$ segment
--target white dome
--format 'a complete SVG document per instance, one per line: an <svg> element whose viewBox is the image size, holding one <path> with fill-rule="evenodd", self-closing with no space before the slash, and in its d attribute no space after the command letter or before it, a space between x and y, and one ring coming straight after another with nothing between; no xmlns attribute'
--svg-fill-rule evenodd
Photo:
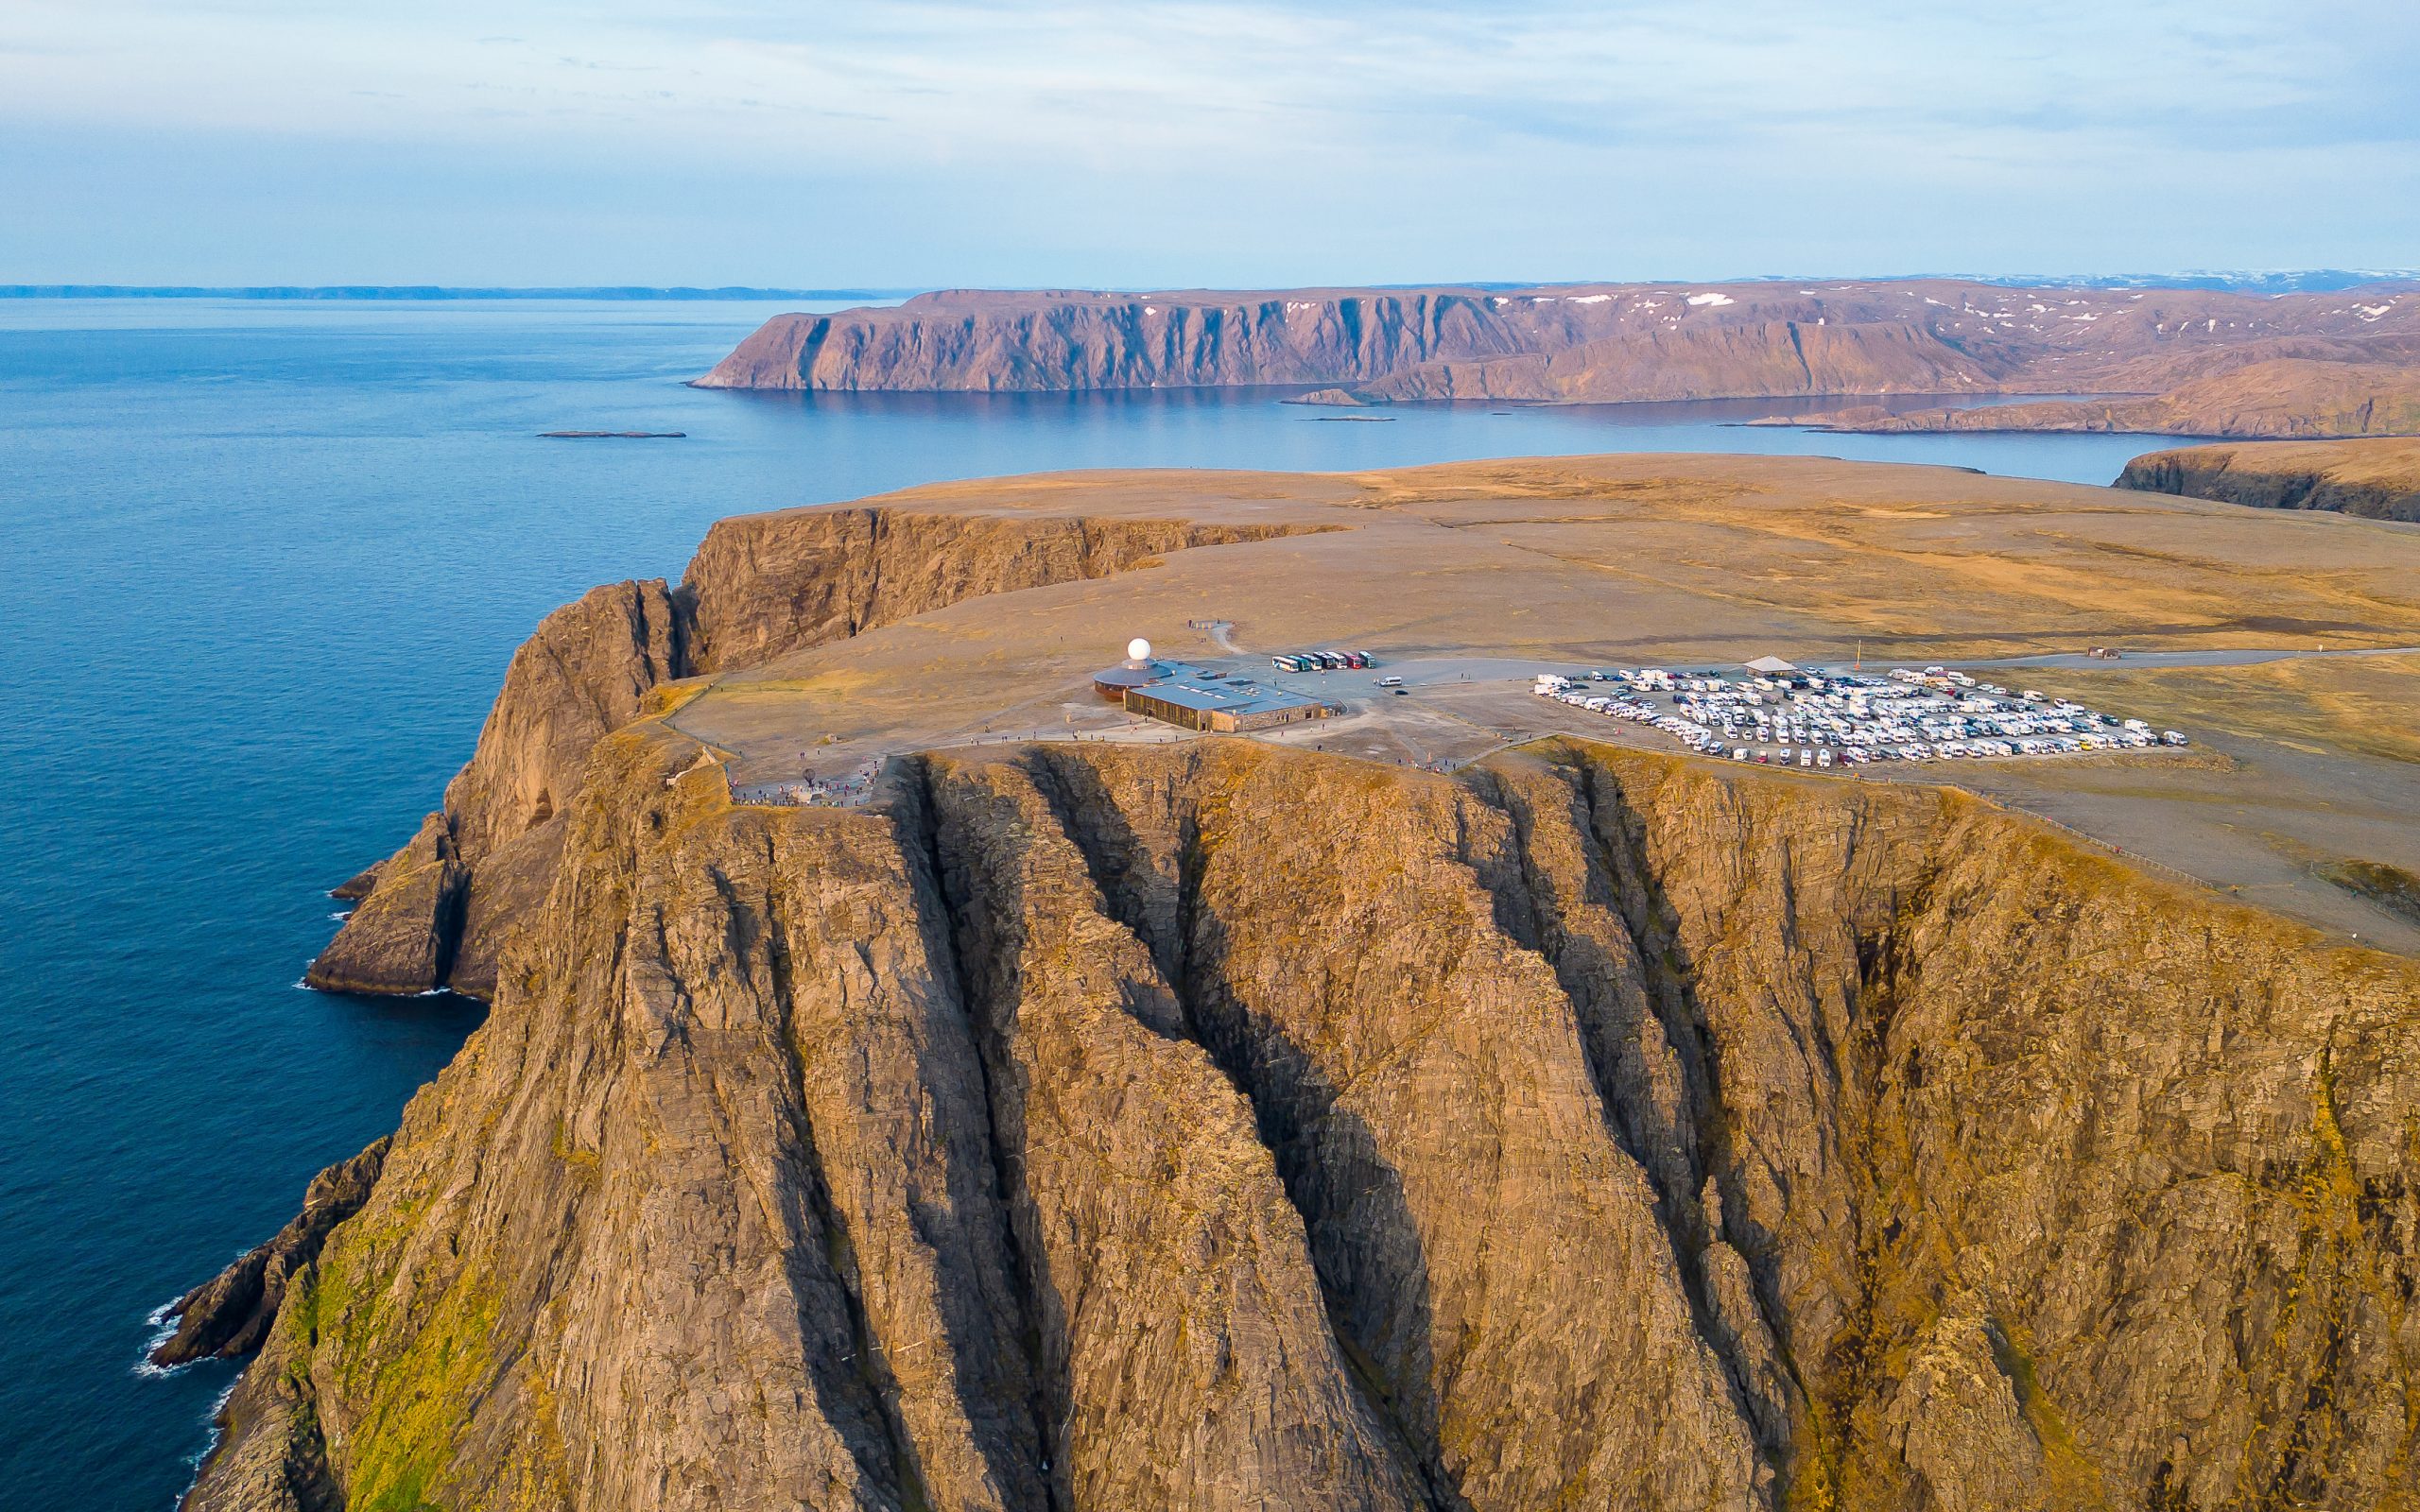
<svg viewBox="0 0 2420 1512"><path fill-rule="evenodd" d="M1130 660L1140 662L1148 659L1151 653L1150 644L1148 640L1138 637L1130 641L1127 649L1127 653Z"/></svg>

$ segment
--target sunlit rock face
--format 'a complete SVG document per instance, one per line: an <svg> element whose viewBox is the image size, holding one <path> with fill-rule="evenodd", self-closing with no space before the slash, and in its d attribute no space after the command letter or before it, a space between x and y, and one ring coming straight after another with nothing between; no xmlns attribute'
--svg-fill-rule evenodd
<svg viewBox="0 0 2420 1512"><path fill-rule="evenodd" d="M595 747L546 897L503 954L491 1020L407 1112L369 1198L292 1277L193 1504L656 1507L1836 1506L2381 1505L2411 1490L2407 1391L2420 972L2262 915L2169 888L1960 795L1742 774L1570 743L1504 756L1452 779L1228 740L1164 749L1033 746L904 763L882 806L856 812L736 807L688 739L645 716Z"/></svg>

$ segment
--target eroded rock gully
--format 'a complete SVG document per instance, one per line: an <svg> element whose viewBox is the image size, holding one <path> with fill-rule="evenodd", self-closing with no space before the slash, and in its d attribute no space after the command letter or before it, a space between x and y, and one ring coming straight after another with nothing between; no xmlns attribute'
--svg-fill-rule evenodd
<svg viewBox="0 0 2420 1512"><path fill-rule="evenodd" d="M1056 745L899 763L877 811L735 808L687 740L645 718L596 744L545 897L502 952L492 1016L409 1108L367 1202L294 1271L193 1507L1148 1508L2381 1507L2410 1498L2420 969L2143 878L1957 794L1733 773L1574 744L1503 756L1456 781L1236 741L1143 750Z"/></svg>
<svg viewBox="0 0 2420 1512"><path fill-rule="evenodd" d="M982 595L1104 576L1147 565L1161 553L1292 533L1288 525L1221 525L1177 520L919 513L863 507L801 509L725 519L711 528L677 590L659 579L605 585L548 615L514 656L471 760L447 787L442 807L398 854L337 889L359 902L336 939L308 971L310 985L330 990L412 993L446 987L484 1000L493 993L503 942L546 894L562 845L562 816L579 789L590 747L640 713L651 691L667 682L762 662Z"/></svg>

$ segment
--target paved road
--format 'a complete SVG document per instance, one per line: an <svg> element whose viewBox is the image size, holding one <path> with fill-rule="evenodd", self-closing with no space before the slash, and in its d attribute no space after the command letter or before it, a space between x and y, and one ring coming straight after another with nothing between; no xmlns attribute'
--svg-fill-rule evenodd
<svg viewBox="0 0 2420 1512"><path fill-rule="evenodd" d="M1390 660L1364 671L1287 674L1270 667L1265 658L1244 653L1233 671L1308 696L1371 696L1380 677L1400 676L1412 688L1453 682L1530 679L1546 671L1579 679L1603 663L1557 663L1546 661L1478 656ZM1894 666L1942 664L1958 668L2021 667L2111 669L2245 666L2288 660L2420 654L2420 646L2342 649L2267 647L2129 653L2115 661L2067 653L1996 659L1915 659L1869 662L1869 671ZM1693 670L1707 663L1668 663L1672 671ZM1808 663L1817 669L1841 670L1836 663ZM1724 665L1713 669L1737 674L1737 666Z"/></svg>

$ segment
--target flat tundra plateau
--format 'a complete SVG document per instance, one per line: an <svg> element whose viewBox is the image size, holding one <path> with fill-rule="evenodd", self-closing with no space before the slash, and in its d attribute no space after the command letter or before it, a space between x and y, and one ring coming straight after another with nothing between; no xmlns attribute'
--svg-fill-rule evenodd
<svg viewBox="0 0 2420 1512"><path fill-rule="evenodd" d="M678 727L732 754L735 782L769 782L934 746L1080 733L1175 738L1105 709L1080 683L1143 634L1165 655L1226 666L1344 703L1351 717L1271 736L1284 743L1414 764L1457 763L1526 732L1564 731L1669 748L1664 737L1547 707L1528 695L1529 670L1579 665L1732 665L1770 653L1804 663L1879 666L1996 661L2085 650L2291 652L2420 646L2420 535L2325 518L2286 523L2238 507L1927 469L1790 459L1629 457L1462 465L1359 475L1094 473L942 486L877 501L902 513L986 518L1179 519L1302 533L1167 555L1150 569L968 600L718 677L679 713ZM1889 777L1961 782L2330 927L2420 947L2411 926L2311 877L2315 857L2355 854L2420 871L2411 759L2420 753L2420 655L2144 669L2133 662L1993 673L2165 728L2182 719L2219 761L2138 760L1932 765ZM1323 646L1369 648L1385 663L1368 675L1277 676L1266 653ZM1395 699L1371 685L1388 672L1407 675L1412 696ZM1222 640L1187 623L1227 622Z"/></svg>

